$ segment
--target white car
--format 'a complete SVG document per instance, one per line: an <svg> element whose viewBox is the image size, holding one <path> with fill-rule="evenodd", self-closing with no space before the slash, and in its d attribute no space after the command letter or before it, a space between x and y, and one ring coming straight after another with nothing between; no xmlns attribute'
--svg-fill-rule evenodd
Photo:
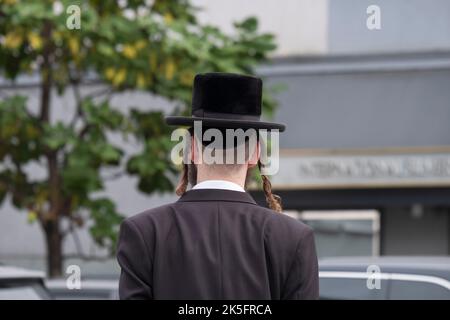
<svg viewBox="0 0 450 320"><path fill-rule="evenodd" d="M319 260L320 299L333 299L342 300L346 299L383 300L412 300L423 299L450 300L450 256L435 257L431 256L384 256L380 257L345 257L327 258Z"/></svg>
<svg viewBox="0 0 450 320"><path fill-rule="evenodd" d="M4 266L0 265L0 300L43 300L52 299L44 284L45 273L38 271L34 271L16 267Z"/></svg>

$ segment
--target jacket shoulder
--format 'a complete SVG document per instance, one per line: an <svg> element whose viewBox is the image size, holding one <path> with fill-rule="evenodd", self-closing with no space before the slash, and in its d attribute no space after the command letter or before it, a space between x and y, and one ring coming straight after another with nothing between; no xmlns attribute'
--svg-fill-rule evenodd
<svg viewBox="0 0 450 320"><path fill-rule="evenodd" d="M287 215L282 213L278 213L268 209L266 209L272 213L268 215L265 227L265 231L266 237L270 239L276 241L273 238L285 239L287 241L294 244L299 242L301 240L312 236L313 232L312 228L304 223Z"/></svg>
<svg viewBox="0 0 450 320"><path fill-rule="evenodd" d="M144 228L150 225L153 225L156 220L161 216L167 216L167 213L173 211L173 203L168 204L153 208L144 211L128 217L124 219L123 224L131 224L135 226L140 229L140 228Z"/></svg>

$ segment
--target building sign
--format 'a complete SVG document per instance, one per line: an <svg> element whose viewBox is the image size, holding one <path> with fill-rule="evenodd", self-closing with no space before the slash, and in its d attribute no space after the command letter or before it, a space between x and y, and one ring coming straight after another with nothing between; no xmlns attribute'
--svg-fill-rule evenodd
<svg viewBox="0 0 450 320"><path fill-rule="evenodd" d="M413 186L434 185L439 186L446 185L450 186L450 154L415 154L375 155L350 155L340 156L330 155L312 156L308 155L288 156L280 156L280 170L272 179L274 185L278 187L306 187L325 187L392 186Z"/></svg>

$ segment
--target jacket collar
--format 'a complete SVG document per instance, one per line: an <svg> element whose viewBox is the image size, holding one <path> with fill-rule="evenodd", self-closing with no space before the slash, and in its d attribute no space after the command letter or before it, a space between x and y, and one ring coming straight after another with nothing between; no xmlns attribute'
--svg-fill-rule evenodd
<svg viewBox="0 0 450 320"><path fill-rule="evenodd" d="M188 191L183 195L179 198L178 202L187 202L210 201L220 201L237 202L241 202L248 203L256 205L255 200L248 193L236 191L219 189L197 189Z"/></svg>

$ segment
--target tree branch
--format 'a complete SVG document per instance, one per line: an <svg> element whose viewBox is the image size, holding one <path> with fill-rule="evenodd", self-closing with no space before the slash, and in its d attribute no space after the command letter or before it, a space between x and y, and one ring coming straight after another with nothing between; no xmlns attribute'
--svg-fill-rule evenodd
<svg viewBox="0 0 450 320"><path fill-rule="evenodd" d="M109 181L117 179L125 175L127 173L124 171L119 171L121 172L117 172L109 176L106 176L100 178L105 181Z"/></svg>
<svg viewBox="0 0 450 320"><path fill-rule="evenodd" d="M43 79L41 85L41 108L40 117L41 121L45 122L49 122L50 118L50 104L51 94L52 78L51 55L52 48L51 39L51 26L50 22L46 22L42 34L45 40L46 39L42 54L43 60L41 66L41 71Z"/></svg>
<svg viewBox="0 0 450 320"><path fill-rule="evenodd" d="M75 244L75 248L77 252L76 254L68 255L64 255L64 259L73 258L71 259L76 258L80 259L84 261L106 261L112 258L110 257L112 256L106 256L102 257L89 255L84 255L82 247L81 242L75 229L73 225L73 222L71 220L69 230L67 230L66 233L69 231L73 237L74 242Z"/></svg>
<svg viewBox="0 0 450 320"><path fill-rule="evenodd" d="M90 124L86 124L83 128L82 130L81 128L79 135L78 134L79 138L82 138L88 133L89 129L93 126Z"/></svg>
<svg viewBox="0 0 450 320"><path fill-rule="evenodd" d="M111 93L113 92L113 88L110 86L105 87L107 88L103 88L99 90L86 95L85 98L86 99L90 99L94 98L99 97L106 94L108 98L110 94Z"/></svg>
<svg viewBox="0 0 450 320"><path fill-rule="evenodd" d="M70 224L70 228L72 236L74 240L75 245L77 252L79 255L83 255L83 250L81 244L81 242L77 234L75 229L73 227L73 223L71 220Z"/></svg>
<svg viewBox="0 0 450 320"><path fill-rule="evenodd" d="M83 117L83 113L81 105L83 100L80 92L79 85L81 82L81 77L79 73L75 78L69 70L69 72L70 82L72 86L74 94L76 105L76 109L73 117L70 123L70 127L72 128L74 127L77 120L81 117Z"/></svg>

